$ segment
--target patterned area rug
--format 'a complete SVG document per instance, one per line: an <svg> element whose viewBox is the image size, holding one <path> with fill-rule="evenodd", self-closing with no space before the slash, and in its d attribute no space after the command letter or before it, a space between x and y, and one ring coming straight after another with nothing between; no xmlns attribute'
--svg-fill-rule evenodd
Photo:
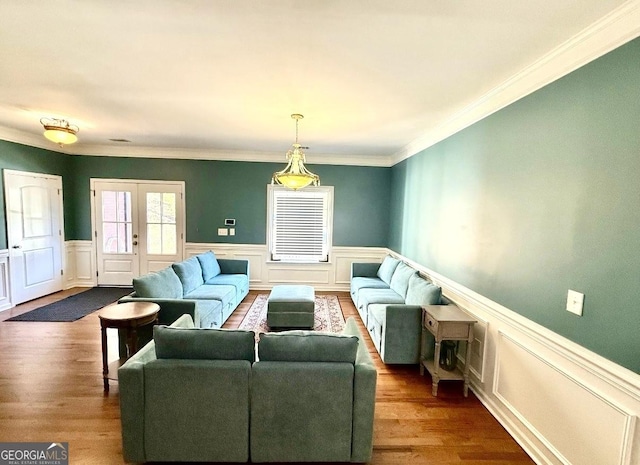
<svg viewBox="0 0 640 465"><path fill-rule="evenodd" d="M334 295L315 295L314 331L339 332L344 328L345 322L338 298ZM266 322L267 318L267 294L259 294L239 326L239 329L251 330L255 331L257 336L261 333L265 333L270 332Z"/></svg>

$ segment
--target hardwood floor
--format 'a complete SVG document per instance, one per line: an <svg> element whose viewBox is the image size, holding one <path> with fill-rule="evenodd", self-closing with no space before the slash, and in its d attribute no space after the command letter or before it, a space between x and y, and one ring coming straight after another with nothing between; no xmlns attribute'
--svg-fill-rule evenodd
<svg viewBox="0 0 640 465"><path fill-rule="evenodd" d="M102 393L100 325L96 312L72 323L11 322L2 320L84 290L72 289L24 304L0 313L0 442L69 442L70 464L122 464L117 381L113 382L109 394ZM379 369L375 419L373 465L412 464L518 465L534 463L471 393L468 398L462 397L462 384L441 382L437 399L432 396L429 376L420 377L417 366L387 366L382 364L371 342L367 337L369 349ZM224 326L236 328L258 293L252 290ZM345 317L354 316L365 334L364 328L346 291L338 294ZM110 337L111 352L115 355L115 337Z"/></svg>

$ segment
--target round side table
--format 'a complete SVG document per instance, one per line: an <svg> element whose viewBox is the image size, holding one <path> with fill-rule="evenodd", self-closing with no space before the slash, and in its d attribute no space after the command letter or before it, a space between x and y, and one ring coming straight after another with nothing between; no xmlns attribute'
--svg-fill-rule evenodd
<svg viewBox="0 0 640 465"><path fill-rule="evenodd" d="M160 308L158 304L150 302L127 302L125 303L107 306L100 310L98 315L100 319L101 329L103 372L104 390L109 392L109 379L117 380L117 369L129 358L136 353L138 349L137 345L138 341L137 330L140 327L156 323L158 314ZM125 330L126 334L127 356L109 364L108 365L107 328L115 328Z"/></svg>

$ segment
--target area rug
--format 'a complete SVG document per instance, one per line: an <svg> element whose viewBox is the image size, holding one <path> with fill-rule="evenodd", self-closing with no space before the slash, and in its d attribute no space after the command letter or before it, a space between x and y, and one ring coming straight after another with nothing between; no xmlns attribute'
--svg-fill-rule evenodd
<svg viewBox="0 0 640 465"><path fill-rule="evenodd" d="M61 300L8 319L5 321L59 322L71 322L79 319L107 305L132 292L132 288L116 287L95 287L86 291L73 295Z"/></svg>
<svg viewBox="0 0 640 465"><path fill-rule="evenodd" d="M338 298L334 295L315 295L314 328L315 331L321 331L338 333L344 328L345 322ZM259 294L248 311L238 328L242 329L255 331L257 338L260 333L265 333L269 332L269 328L266 323L267 319L267 294Z"/></svg>

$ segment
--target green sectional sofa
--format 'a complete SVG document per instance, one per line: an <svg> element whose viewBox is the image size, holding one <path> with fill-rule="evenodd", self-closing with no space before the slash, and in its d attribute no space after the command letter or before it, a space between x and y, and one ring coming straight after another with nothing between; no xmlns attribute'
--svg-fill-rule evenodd
<svg viewBox="0 0 640 465"><path fill-rule="evenodd" d="M217 259L212 251L190 257L161 270L133 279L134 292L122 298L119 302L151 301L160 304L159 324L172 324L182 314L190 314L197 327L218 328L225 322L249 291L249 260L227 259Z"/></svg>
<svg viewBox="0 0 640 465"><path fill-rule="evenodd" d="M350 318L341 334L295 331L263 334L257 345L258 362L255 358L255 335L252 331L195 328L190 315L183 315L171 327L155 326L153 339L118 370L124 459L128 462L164 461L241 462L368 462L372 457L374 411L377 373L354 319Z"/></svg>
<svg viewBox="0 0 640 465"><path fill-rule="evenodd" d="M389 364L418 364L420 359L422 306L446 303L441 296L441 288L421 277L417 271L405 263L389 255L380 263L352 263L350 289L351 297L364 324L383 362Z"/></svg>

